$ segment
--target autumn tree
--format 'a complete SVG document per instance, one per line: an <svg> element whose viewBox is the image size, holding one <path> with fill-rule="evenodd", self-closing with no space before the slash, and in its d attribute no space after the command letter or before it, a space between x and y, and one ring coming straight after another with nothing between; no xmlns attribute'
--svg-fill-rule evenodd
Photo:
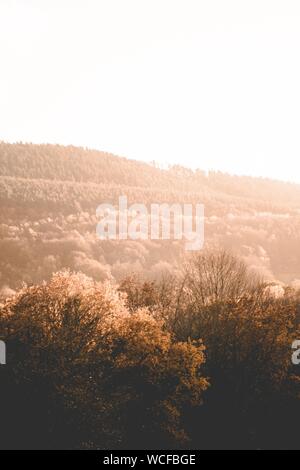
<svg viewBox="0 0 300 470"><path fill-rule="evenodd" d="M192 430L193 441L197 447L201 441L205 448L274 447L282 445L296 445L292 425L293 415L300 416L299 395L299 374L291 364L291 347L293 340L300 337L299 324L299 294L292 289L286 289L281 298L274 295L274 289L257 276L239 259L224 251L215 250L191 255L185 265L182 276L172 281L172 289L167 291L167 309L158 309L160 288L159 283L152 284L152 311L155 316L159 311L165 322L165 327L175 335L178 341L196 340L202 338L206 346L206 362L204 366L205 373L210 379L211 386L206 395L205 406L196 409L189 416L189 423ZM131 279L131 291L138 292L139 308L147 304L149 296L143 296L142 282ZM287 426L291 430L287 434Z"/></svg>
<svg viewBox="0 0 300 470"><path fill-rule="evenodd" d="M4 304L1 310L1 338L7 342L8 363L2 383L6 398L2 402L3 414L12 424L14 435L6 434L9 446L9 435L14 442L26 447L126 448L131 446L145 448L163 445L180 445L188 439L184 417L185 409L202 404L202 396L209 384L201 372L204 364L204 348L201 341L176 342L170 333L164 330L161 323L152 316L147 309L139 309L131 314L126 306L124 296L109 283L96 283L84 276L63 272L53 276L50 282L22 289L18 294ZM30 417L30 431L25 427ZM15 397L14 403L9 400L11 396Z"/></svg>
<svg viewBox="0 0 300 470"><path fill-rule="evenodd" d="M180 340L202 338L207 348L205 370L211 381L212 385L208 395L206 407L196 418L203 420L201 413L205 412L208 426L205 438L221 446L258 445L275 445L276 439L284 441L283 429L292 413L300 413L297 397L299 392L299 382L294 376L291 361L291 344L299 335L299 310L298 303L294 297L288 294L280 298L276 298L266 284L253 274L241 260L223 251L218 251L199 254L192 257L186 265L182 279L180 301L170 324L172 330ZM209 437L209 422L215 424Z"/></svg>

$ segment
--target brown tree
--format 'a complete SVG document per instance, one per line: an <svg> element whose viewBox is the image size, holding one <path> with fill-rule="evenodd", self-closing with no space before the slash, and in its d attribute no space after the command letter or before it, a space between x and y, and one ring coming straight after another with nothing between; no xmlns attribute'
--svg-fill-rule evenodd
<svg viewBox="0 0 300 470"><path fill-rule="evenodd" d="M55 275L48 283L23 289L3 306L0 313L1 329L1 339L6 340L9 357L2 383L8 397L16 395L22 407L3 409L3 419L13 423L13 435L14 445L18 445L18 437L25 447L53 447L126 448L130 446L145 448L162 445L179 445L188 438L183 418L184 410L202 403L202 396L209 384L201 372L205 360L202 342L175 342L171 334L163 329L161 323L142 308L131 314L126 306L124 297L109 283L96 283L82 275L76 275L65 272ZM31 430L25 430L24 425L30 417Z"/></svg>

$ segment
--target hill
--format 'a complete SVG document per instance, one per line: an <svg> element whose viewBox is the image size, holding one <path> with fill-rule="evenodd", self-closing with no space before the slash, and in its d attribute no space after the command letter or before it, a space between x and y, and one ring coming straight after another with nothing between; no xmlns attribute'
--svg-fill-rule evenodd
<svg viewBox="0 0 300 470"><path fill-rule="evenodd" d="M103 202L116 203L120 195L127 195L130 203L190 202L205 204L206 225L206 245L220 245L233 250L244 258L249 265L269 279L297 283L300 278L300 185L285 183L266 179L236 176L215 172L194 171L177 166L164 170L152 165L93 150L55 145L11 144L0 143L0 287L4 296L23 282L30 283L48 279L53 272L67 267L73 270L80 270L96 279L120 278L129 272L136 271L148 276L157 276L163 272L173 272L180 268L181 259L185 254L181 243L177 241L112 241L100 242L96 236L96 207Z"/></svg>

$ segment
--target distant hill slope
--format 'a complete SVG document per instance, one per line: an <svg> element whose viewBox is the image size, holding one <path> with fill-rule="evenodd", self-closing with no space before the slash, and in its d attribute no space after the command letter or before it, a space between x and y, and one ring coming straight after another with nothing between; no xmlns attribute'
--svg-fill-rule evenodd
<svg viewBox="0 0 300 470"><path fill-rule="evenodd" d="M175 166L166 171L148 164L93 150L55 145L12 144L0 143L0 176L5 176L28 179L36 179L84 183L107 184L114 184L171 191L178 191L197 192L203 189L231 196L244 197L259 200L266 199L274 205L300 207L300 185L258 178L235 176L224 174L220 172L210 172L208 176L202 170L193 171L183 167Z"/></svg>
<svg viewBox="0 0 300 470"><path fill-rule="evenodd" d="M285 282L298 282L300 275L300 185L286 183L259 178L233 176L217 172L210 172L208 176L201 170L194 171L177 166L164 171L152 165L93 150L53 145L13 144L0 143L0 289L16 288L21 281L36 282L49 277L53 271L67 267L85 272L97 279L112 277L119 278L132 270L153 276L164 270L170 272L176 268L184 255L180 242L101 242L95 237L96 219L95 212L98 205L103 202L116 203L119 195L127 195L130 203L135 202L149 204L154 202L201 203L205 204L206 224L206 244L222 245L237 252L254 268L270 279L278 279Z"/></svg>

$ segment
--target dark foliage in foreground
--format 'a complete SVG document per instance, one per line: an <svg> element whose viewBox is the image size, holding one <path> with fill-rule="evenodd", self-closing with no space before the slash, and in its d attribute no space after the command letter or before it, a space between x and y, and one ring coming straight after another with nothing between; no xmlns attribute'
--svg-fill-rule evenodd
<svg viewBox="0 0 300 470"><path fill-rule="evenodd" d="M203 347L200 341L179 342L174 340L169 332L145 310L140 309L130 314L121 295L109 284L96 284L83 276L61 273L53 277L50 283L24 289L14 298L6 303L1 312L1 336L6 341L8 352L8 365L1 369L1 418L3 433L0 447L25 448L129 448L169 445L188 441L183 421L183 411L202 404L202 393L209 387L201 368L204 361Z"/></svg>
<svg viewBox="0 0 300 470"><path fill-rule="evenodd" d="M156 282L142 281L132 276L122 282L118 290L109 283L95 283L83 276L64 273L56 274L49 283L23 289L2 307L0 315L1 338L7 342L9 364L1 369L1 421L5 432L1 439L1 447L6 448L153 448L188 447L204 449L213 448L299 448L297 425L300 418L299 369L291 363L293 339L299 338L300 303L298 293L288 288L279 298L260 280L252 276L241 262L224 252L202 253L188 261L180 277Z"/></svg>

